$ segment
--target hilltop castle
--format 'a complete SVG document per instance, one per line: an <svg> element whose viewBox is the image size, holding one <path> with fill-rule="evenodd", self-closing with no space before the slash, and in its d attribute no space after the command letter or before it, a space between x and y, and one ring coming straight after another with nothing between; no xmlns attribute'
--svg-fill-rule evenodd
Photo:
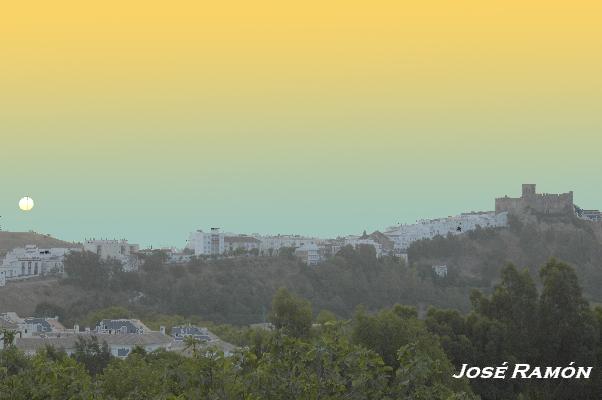
<svg viewBox="0 0 602 400"><path fill-rule="evenodd" d="M495 213L503 212L520 213L530 210L542 214L575 214L575 207L573 201L573 191L567 193L559 194L540 194L536 193L536 184L522 184L522 196L519 198L511 198L507 196L495 199Z"/></svg>

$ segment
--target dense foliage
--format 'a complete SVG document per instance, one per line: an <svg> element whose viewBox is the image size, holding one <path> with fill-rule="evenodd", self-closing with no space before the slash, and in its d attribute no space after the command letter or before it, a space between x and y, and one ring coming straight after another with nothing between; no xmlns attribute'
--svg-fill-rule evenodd
<svg viewBox="0 0 602 400"><path fill-rule="evenodd" d="M479 229L462 235L442 237L414 242L408 250L410 260L420 274L430 274L432 265L447 264L449 272L448 279L444 280L446 285L459 286L467 285L477 288L493 287L500 274L500 269L508 263L529 267L531 274L537 274L538 267L553 257L573 265L584 288L584 292L588 299L597 302L602 302L602 224L581 220L570 216L526 214L520 217L509 215L509 228Z"/></svg>
<svg viewBox="0 0 602 400"><path fill-rule="evenodd" d="M373 313L359 306L350 319L338 320L333 313L322 311L314 320L310 302L283 289L278 290L272 301L269 319L275 330L230 327L222 331L242 347L233 356L227 357L211 349L195 347L191 357L161 351L148 354L141 349L134 350L126 360L112 359L105 346L96 340L80 341L73 355L69 356L56 349L48 349L33 357L26 357L6 342L8 348L0 353L0 398L165 399L315 399L470 399L479 397L483 399L599 399L602 392L602 375L597 368L602 362L602 308L592 308L584 298L574 268L552 259L541 268L536 280L527 269L519 270L511 264L503 268L500 281L489 295L476 291L471 294L472 310L468 315L450 309L430 308L425 319L419 319L415 307L398 305ZM451 377L464 364L475 366L500 366L504 362L530 364L534 366L593 366L594 371L590 379L473 379L469 381ZM94 318L133 312L120 307L97 311Z"/></svg>
<svg viewBox="0 0 602 400"><path fill-rule="evenodd" d="M520 271L511 264L503 268L501 281L489 297L477 291L471 296L473 311L467 315L461 315L458 311L434 309L429 310L426 320L427 329L439 337L444 350L458 370L463 363L475 366L499 366L504 362L510 363L510 370L515 363L527 363L534 366L567 366L573 361L575 365L594 367L591 379L545 379L504 380L488 379L472 379L472 388L485 399L589 399L600 398L602 379L598 366L602 364L602 308L592 309L583 296L574 270L567 265L552 259L540 271L542 287L538 292L534 281L528 270Z"/></svg>
<svg viewBox="0 0 602 400"><path fill-rule="evenodd" d="M589 399L602 397L602 376L597 367L602 364L602 308L592 308L587 299L602 299L602 248L596 226L576 219L533 215L521 220L512 217L509 229L478 229L465 235L442 237L417 242L410 247L410 266L391 258L376 259L372 250L345 248L315 269L300 263L289 251L273 257L250 255L219 259L196 259L188 265L167 265L161 251L148 256L140 273L124 273L114 262L105 262L89 252L68 257L66 267L69 277L63 283L83 287L94 294L92 301L77 299L71 304L39 304L38 315L59 315L62 321L91 324L102 318L137 316L155 327L210 319L218 324L202 323L226 340L244 347L235 357L194 351L195 356L187 359L175 354L135 354L124 360L99 361L104 349L97 343L82 343L82 351L65 361L54 351L31 359L5 351L14 363L0 368L12 382L19 365L50 362L67 364L47 368L63 368L93 395L101 394L110 398L177 398L381 398L427 399L472 398L472 392L484 399ZM511 380L471 379L469 388L465 381L450 378L464 363L473 366L499 366L503 363L526 363L536 366L594 366L592 379L572 380ZM245 324L271 321L276 331L230 326L222 323ZM448 264L450 274L443 280L434 275L431 265ZM179 368L202 374L213 365L222 375L212 370L210 383ZM106 384L108 377L138 373L121 384ZM550 254L577 265L577 269L551 258ZM521 271L508 261L529 266ZM167 377L167 383L157 384L158 376ZM124 371L134 365L137 372ZM85 371L80 380L79 365Z"/></svg>
<svg viewBox="0 0 602 400"><path fill-rule="evenodd" d="M432 400L476 398L465 380L456 380L451 377L453 366L445 355L436 337L428 332L413 312L401 306L370 316L361 310L352 321L329 321L312 327L311 310L308 302L281 289L273 300L273 309L270 317L278 329L256 331L254 342L228 357L212 349L195 350L190 357L174 352L159 351L148 354L141 349L135 350L124 360L110 358L106 348L96 340L81 340L72 356L51 347L32 357L27 357L11 346L0 352L0 398L21 399L307 399L409 399ZM390 327L381 336L367 338L360 333L365 329L377 330L384 326ZM411 328L398 331L394 328L406 324Z"/></svg>
<svg viewBox="0 0 602 400"><path fill-rule="evenodd" d="M82 318L92 311L113 306L120 306L133 310L138 314L160 314L192 316L221 323L247 324L267 321L271 299L279 288L283 287L310 301L314 311L327 310L341 317L349 317L360 303L372 311L398 303L422 306L426 311L426 305L445 306L469 310L468 288L443 287L431 279L418 276L416 270L392 258L377 259L372 248L356 250L349 247L342 250L338 255L316 267L308 267L290 254L271 257L248 256L219 259L196 259L188 265L166 265L164 254L157 252L147 257L140 272L122 272L111 262L104 262L93 253L75 253L67 257L65 267L68 277L64 283L85 288L94 295L75 299L71 303L58 306L44 304L38 312L62 316L68 326L77 320L83 327Z"/></svg>

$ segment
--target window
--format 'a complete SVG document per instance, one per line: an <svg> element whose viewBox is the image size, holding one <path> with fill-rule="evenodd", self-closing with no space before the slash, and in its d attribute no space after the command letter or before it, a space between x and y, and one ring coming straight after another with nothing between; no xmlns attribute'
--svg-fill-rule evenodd
<svg viewBox="0 0 602 400"><path fill-rule="evenodd" d="M129 348L120 348L118 349L117 350L117 356L120 357L127 357L130 351Z"/></svg>

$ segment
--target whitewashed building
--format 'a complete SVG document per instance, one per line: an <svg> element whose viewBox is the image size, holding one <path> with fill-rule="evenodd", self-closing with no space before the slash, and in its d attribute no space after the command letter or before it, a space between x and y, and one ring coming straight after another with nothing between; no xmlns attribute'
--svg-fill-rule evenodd
<svg viewBox="0 0 602 400"><path fill-rule="evenodd" d="M376 257L379 258L383 256L383 249L381 244L372 239L358 236L346 236L344 242L346 246L351 246L356 250L362 245L374 247L376 253Z"/></svg>
<svg viewBox="0 0 602 400"><path fill-rule="evenodd" d="M184 341L188 337L192 337L192 338L202 342L210 342L212 339L209 332L207 328L195 326L188 324L190 325L176 326L172 327L171 331L171 335L173 336L175 341L180 342Z"/></svg>
<svg viewBox="0 0 602 400"><path fill-rule="evenodd" d="M210 256L222 255L225 250L225 244L224 240L225 236L218 228L211 228L210 232L205 232L200 230L190 233L187 248L193 250L195 256L203 255Z"/></svg>
<svg viewBox="0 0 602 400"><path fill-rule="evenodd" d="M321 259L327 259L336 255L341 249L345 244L344 238L339 238L335 239L329 239L321 240L317 243L320 249L320 255Z"/></svg>
<svg viewBox="0 0 602 400"><path fill-rule="evenodd" d="M150 329L139 320L135 319L104 319L99 322L95 328L96 333L105 334L142 334L150 332Z"/></svg>
<svg viewBox="0 0 602 400"><path fill-rule="evenodd" d="M166 254L168 255L167 262L170 264L187 264L191 262L193 258L193 255L180 252L170 252Z"/></svg>
<svg viewBox="0 0 602 400"><path fill-rule="evenodd" d="M278 235L274 236L256 236L261 242L259 248L260 254L266 256L277 255L280 249L288 247L289 248L299 248L308 245L318 245L321 240L317 238L307 237L296 235Z"/></svg>
<svg viewBox="0 0 602 400"><path fill-rule="evenodd" d="M577 206L575 206L575 211L578 218L586 220L595 222L599 222L602 221L602 213L598 210L586 210L582 209Z"/></svg>
<svg viewBox="0 0 602 400"><path fill-rule="evenodd" d="M46 335L42 337L17 337L14 345L28 355L33 355L49 346L64 350L68 355L72 355L76 351L78 339L89 339L95 336L100 344L107 343L110 353L114 356L122 359L127 357L135 347L139 347L144 349L145 351L150 352L160 349L170 350L173 342L172 338L161 332L151 332L143 334L126 334L120 335L98 334L91 332L75 332L72 331L64 333L51 335Z"/></svg>
<svg viewBox="0 0 602 400"><path fill-rule="evenodd" d="M448 273L448 269L447 265L434 265L433 267L432 265L432 269L434 273L434 274L440 278L443 278L447 277Z"/></svg>
<svg viewBox="0 0 602 400"><path fill-rule="evenodd" d="M114 259L120 261L125 271L134 271L138 270L139 262L137 254L140 250L140 246L136 244L130 244L126 239L118 240L103 240L92 239L84 241L84 250L95 253L103 260Z"/></svg>
<svg viewBox="0 0 602 400"><path fill-rule="evenodd" d="M320 250L318 246L314 243L307 243L295 249L295 256L299 257L304 263L310 266L314 266L320 264Z"/></svg>
<svg viewBox="0 0 602 400"><path fill-rule="evenodd" d="M58 317L28 317L22 318L14 312L6 312L1 314L0 315L0 322L11 324L14 328L10 329L19 333L20 337L41 337L50 334L66 332L65 327L59 322Z"/></svg>
<svg viewBox="0 0 602 400"><path fill-rule="evenodd" d="M384 232L386 236L393 240L396 253L404 253L413 242L424 239L431 239L438 235L445 236L449 234L455 235L474 230L478 227L484 228L499 227L504 227L508 225L507 212L496 213L494 212L472 212L450 217L428 220L421 220L414 224L404 224L390 228Z"/></svg>
<svg viewBox="0 0 602 400"><path fill-rule="evenodd" d="M246 235L226 235L224 238L225 251L230 252L234 252L238 250L242 250L248 252L254 250L259 251L259 249L261 242L260 240L254 237Z"/></svg>
<svg viewBox="0 0 602 400"><path fill-rule="evenodd" d="M173 341L171 337L167 336L163 326L159 332L150 330L140 321L135 319L101 320L93 331L87 328L82 332L77 324L71 329L66 329L58 322L57 318L20 318L15 312L0 314L0 321L6 321L12 324L18 335L15 341L15 346L27 354L32 355L48 346L65 350L70 356L76 350L77 340L82 339L89 339L95 336L100 344L106 342L111 353L114 357L125 358L137 345L149 352L162 348L169 350Z"/></svg>
<svg viewBox="0 0 602 400"><path fill-rule="evenodd" d="M0 267L0 287L7 281L12 280L25 279L44 275L55 274L62 275L64 271L64 259L67 254L72 251L77 251L80 249L59 248L41 249L34 245L27 245L23 248L16 248L10 251L5 257Z"/></svg>

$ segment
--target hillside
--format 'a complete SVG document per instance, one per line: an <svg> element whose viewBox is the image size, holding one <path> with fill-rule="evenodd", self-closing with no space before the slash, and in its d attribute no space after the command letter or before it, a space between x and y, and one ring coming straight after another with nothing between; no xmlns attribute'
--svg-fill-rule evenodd
<svg viewBox="0 0 602 400"><path fill-rule="evenodd" d="M62 309L68 323L97 309L112 306L122 306L138 313L180 314L218 322L246 324L264 321L273 294L281 287L286 287L294 293L310 300L316 312L324 309L348 318L360 304L372 311L398 303L418 306L422 311L429 305L466 311L470 310L469 293L475 288L488 291L499 279L501 269L508 263L528 268L537 282L540 268L553 256L574 266L587 298L594 302L602 302L602 225L567 217L526 215L520 218L510 217L508 228L480 229L460 235L416 242L409 249L410 265L388 258L376 259L374 251L362 248L357 251L346 247L335 257L324 262L318 268L310 268L290 255L274 257L246 257L218 259L198 259L185 266L167 266L159 253L148 257L140 273L114 273L110 264L79 254L72 254L65 266L71 278L60 282L33 282L11 283L0 290L0 310L15 310L29 315L39 303L50 303ZM448 265L448 277L440 278L433 276L431 266Z"/></svg>
<svg viewBox="0 0 602 400"><path fill-rule="evenodd" d="M54 309L61 309L67 325L98 309L114 306L124 307L139 315L158 314L192 316L219 323L246 324L264 322L274 294L282 286L311 301L315 314L322 310L329 310L340 316L349 317L360 304L373 311L396 303L416 305L423 309L428 305L451 307L463 310L469 309L468 288L441 287L431 280L418 277L415 272L398 261L388 258L376 259L374 250L366 249L358 251L346 247L334 258L325 262L315 269L288 255L273 257L246 257L211 260L198 259L186 266L165 266L159 253L148 257L140 272L116 272L112 263L101 261L89 253L73 253L66 259L65 268L69 278L47 287L36 286L36 290L16 290L25 283L15 284L15 289L9 292L0 287L0 309L11 310L27 300L30 311L38 303L52 303Z"/></svg>
<svg viewBox="0 0 602 400"><path fill-rule="evenodd" d="M57 279L31 279L29 280L9 282L5 287L0 288L0 312L13 311L24 316L32 315L38 304L48 302L56 305L60 307L66 307L86 297L86 291L83 289L66 285L61 285Z"/></svg>
<svg viewBox="0 0 602 400"><path fill-rule="evenodd" d="M481 287L491 287L499 275L500 269L509 262L521 268L527 267L535 278L538 268L552 257L566 262L575 267L586 294L591 301L602 302L602 224L582 220L569 216L553 216L529 214L509 217L509 228L481 229L456 236L442 237L414 242L408 251L410 263L425 274L430 271L432 265L447 265L449 272L449 285Z"/></svg>
<svg viewBox="0 0 602 400"><path fill-rule="evenodd" d="M79 246L79 245L54 238L49 235L41 234L34 232L16 232L0 231L0 256L15 248L31 244L36 245L41 248L64 247L70 247Z"/></svg>

